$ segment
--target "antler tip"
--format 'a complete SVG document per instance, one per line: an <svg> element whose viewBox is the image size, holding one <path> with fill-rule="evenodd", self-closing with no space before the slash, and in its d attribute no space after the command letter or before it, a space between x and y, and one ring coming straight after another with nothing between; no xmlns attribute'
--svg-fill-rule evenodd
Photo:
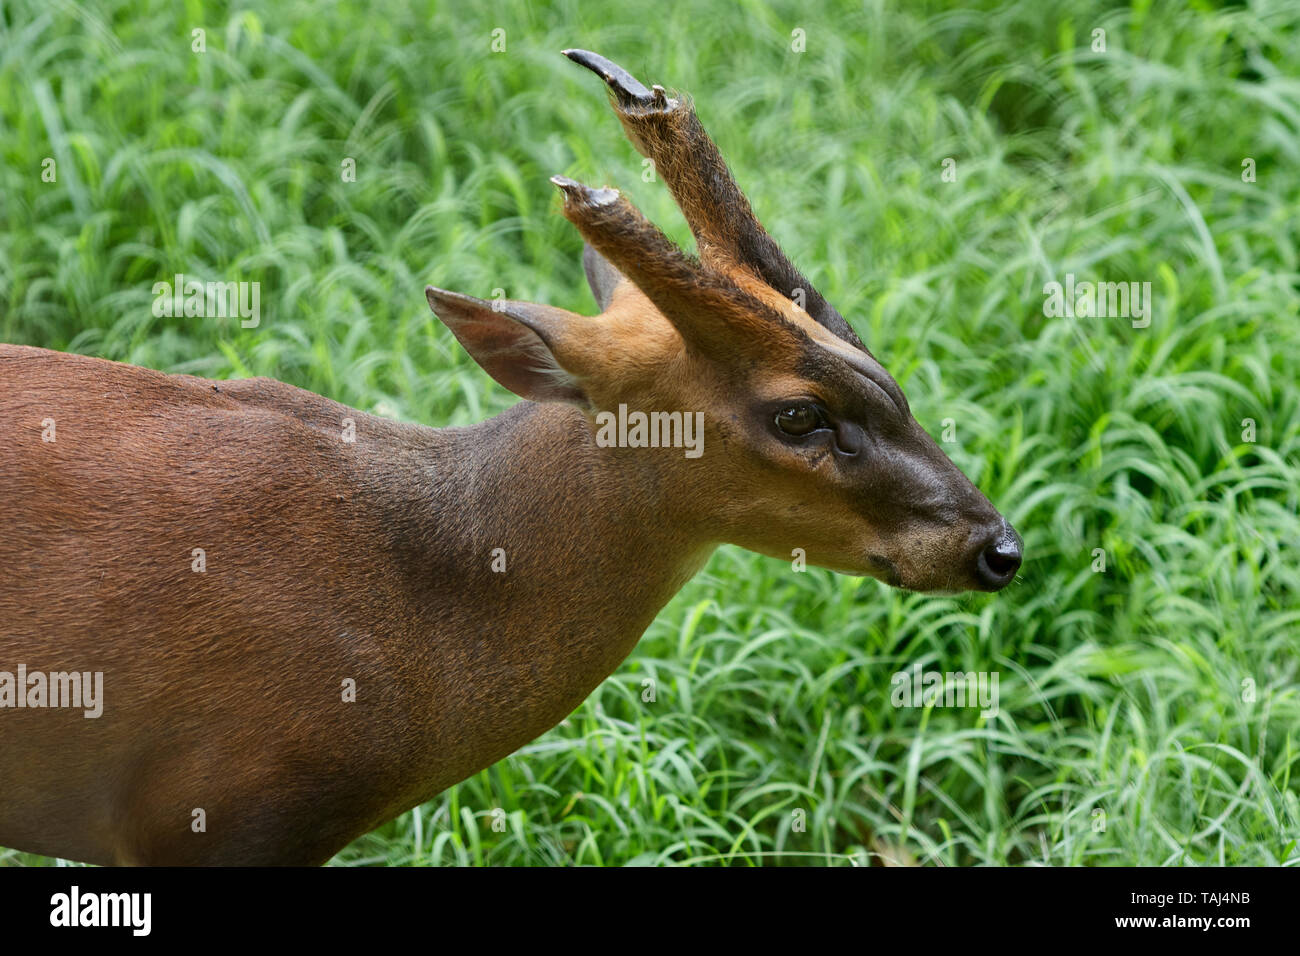
<svg viewBox="0 0 1300 956"><path fill-rule="evenodd" d="M560 175L550 177L550 182L557 186L565 195L566 201L571 200L582 202L595 206L602 206L616 201L620 195L617 190L606 187L594 189L570 178Z"/></svg>
<svg viewBox="0 0 1300 956"><path fill-rule="evenodd" d="M582 49L571 48L561 51L564 55L573 61L599 75L616 95L620 102L625 106L636 104L644 105L652 100L652 93L639 81L624 69L601 55Z"/></svg>

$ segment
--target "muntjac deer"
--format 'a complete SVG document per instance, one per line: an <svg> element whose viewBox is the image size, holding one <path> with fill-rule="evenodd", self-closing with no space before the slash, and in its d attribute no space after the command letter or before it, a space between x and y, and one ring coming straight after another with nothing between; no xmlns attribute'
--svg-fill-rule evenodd
<svg viewBox="0 0 1300 956"><path fill-rule="evenodd" d="M616 191L556 177L566 215L588 242L583 265L601 312L593 318L530 302L490 302L430 287L427 302L478 364L525 401L476 427L436 429L384 420L274 380L212 381L27 347L0 348L0 846L102 864L323 864L353 839L504 757L558 723L625 659L656 614L722 542L786 560L799 547L812 563L915 590L1002 589L1022 562L1018 535L916 422L898 385L763 230L691 106L585 50L565 54L605 79L626 134L668 185L698 242L698 259L679 250ZM697 453L663 446L698 419ZM662 443L627 425L639 414L661 426Z"/></svg>

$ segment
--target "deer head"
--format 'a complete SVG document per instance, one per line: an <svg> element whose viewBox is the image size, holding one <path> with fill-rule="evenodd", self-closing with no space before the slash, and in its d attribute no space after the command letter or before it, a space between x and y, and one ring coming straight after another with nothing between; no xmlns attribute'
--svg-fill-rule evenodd
<svg viewBox="0 0 1300 956"><path fill-rule="evenodd" d="M915 590L999 590L1013 579L1021 563L1021 538L913 418L902 390L840 315L793 266L758 221L689 103L658 86L648 89L617 65L588 51L568 50L566 56L600 75L614 94L613 107L633 145L655 163L697 239L698 258L682 252L613 188L594 189L558 175L552 180L564 194L563 213L585 237L584 267L601 312L591 318L544 305L511 301L494 303L428 287L428 304L481 366L504 387L532 401L569 403L582 409L594 434L599 414L623 407L640 412L703 412L705 452L696 460L665 449L621 449L656 463L648 480L675 490L682 507L677 517L712 539L788 560L798 548L815 564Z"/></svg>

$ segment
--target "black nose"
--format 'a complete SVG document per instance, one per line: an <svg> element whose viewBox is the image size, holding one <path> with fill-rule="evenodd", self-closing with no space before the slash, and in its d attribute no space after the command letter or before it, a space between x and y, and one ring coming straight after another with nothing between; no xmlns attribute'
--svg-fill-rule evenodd
<svg viewBox="0 0 1300 956"><path fill-rule="evenodd" d="M1020 537L1010 525L1003 522L1002 526L992 539L980 552L977 559L977 574L982 585L986 590L994 591L1002 589L1014 578L1022 562L1022 541Z"/></svg>

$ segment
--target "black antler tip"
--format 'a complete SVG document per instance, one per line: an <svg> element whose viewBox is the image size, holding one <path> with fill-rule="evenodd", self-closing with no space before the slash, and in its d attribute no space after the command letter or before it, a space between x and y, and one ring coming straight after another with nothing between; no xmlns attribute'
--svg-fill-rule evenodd
<svg viewBox="0 0 1300 956"><path fill-rule="evenodd" d="M573 61L599 75L614 92L622 105L647 104L654 99L650 90L624 69L606 58L593 52L579 49L564 49L563 54Z"/></svg>

